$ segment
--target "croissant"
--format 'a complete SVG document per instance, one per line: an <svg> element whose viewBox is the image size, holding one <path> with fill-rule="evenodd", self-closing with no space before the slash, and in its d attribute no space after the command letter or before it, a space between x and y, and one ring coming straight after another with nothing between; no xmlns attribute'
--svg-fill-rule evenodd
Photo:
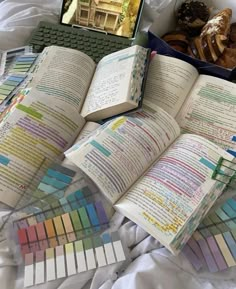
<svg viewBox="0 0 236 289"><path fill-rule="evenodd" d="M198 37L194 38L193 42L191 43L188 51L190 56L193 56L203 61L215 63L217 60L223 53L227 45L228 40L226 36L222 35L214 34L216 35L207 35L203 37Z"/></svg>
<svg viewBox="0 0 236 289"><path fill-rule="evenodd" d="M215 64L222 66L228 69L234 69L232 68L236 67L236 49L228 48L227 47L224 51L224 52L220 58L219 58Z"/></svg>
<svg viewBox="0 0 236 289"><path fill-rule="evenodd" d="M189 43L189 41L188 36L186 32L178 31L173 31L175 32L170 32L164 35L162 38L168 45L177 50L186 54Z"/></svg>
<svg viewBox="0 0 236 289"><path fill-rule="evenodd" d="M202 29L200 36L201 37L203 37L207 35L211 35L218 34L223 35L227 37L230 31L230 24L232 16L232 11L230 8L226 8L215 15L212 19L208 21Z"/></svg>

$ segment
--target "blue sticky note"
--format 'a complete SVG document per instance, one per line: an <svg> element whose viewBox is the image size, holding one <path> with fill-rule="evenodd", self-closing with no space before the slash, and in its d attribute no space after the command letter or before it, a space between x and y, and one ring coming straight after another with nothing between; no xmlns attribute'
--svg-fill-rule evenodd
<svg viewBox="0 0 236 289"><path fill-rule="evenodd" d="M92 224L95 228L96 231L99 231L100 230L100 226L98 225L100 225L98 217L94 207L93 204L89 204L87 205L86 206L86 207L90 220Z"/></svg>
<svg viewBox="0 0 236 289"><path fill-rule="evenodd" d="M231 198L232 199L228 199L227 202L236 212L236 201L235 200Z"/></svg>
<svg viewBox="0 0 236 289"><path fill-rule="evenodd" d="M62 206L65 213L67 213L71 212L71 208L69 204L66 199L67 198L62 198L59 200Z"/></svg>
<svg viewBox="0 0 236 289"><path fill-rule="evenodd" d="M104 244L111 243L111 238L109 234L108 233L104 233L102 236L103 242Z"/></svg>
<svg viewBox="0 0 236 289"><path fill-rule="evenodd" d="M230 250L234 258L236 258L236 245L235 241L230 232L226 232L222 234L224 235L223 236L226 242L227 243Z"/></svg>
<svg viewBox="0 0 236 289"><path fill-rule="evenodd" d="M75 210L79 208L80 207L78 202L77 202L76 198L74 194L71 194L66 197L68 202L69 202L73 210Z"/></svg>
<svg viewBox="0 0 236 289"><path fill-rule="evenodd" d="M51 177L55 178L65 183L69 183L67 184L71 183L72 179L72 178L64 174L59 172L52 169L48 169L47 171L47 175Z"/></svg>
<svg viewBox="0 0 236 289"><path fill-rule="evenodd" d="M59 181L56 179L46 176L45 175L42 179L42 182L46 184L50 185L58 189L63 189L67 187L69 185L64 183L60 181Z"/></svg>

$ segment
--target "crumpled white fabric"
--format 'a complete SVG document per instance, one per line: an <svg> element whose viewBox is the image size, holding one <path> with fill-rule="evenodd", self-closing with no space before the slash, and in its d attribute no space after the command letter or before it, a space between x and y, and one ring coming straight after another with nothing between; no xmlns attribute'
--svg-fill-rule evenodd
<svg viewBox="0 0 236 289"><path fill-rule="evenodd" d="M211 274L207 272L197 273L183 256L174 257L153 238L142 229L116 212L113 218L111 226L113 230L118 229L127 252L127 261L121 264L117 264L73 276L68 278L46 283L34 288L41 289L131 289L236 289L236 267L221 273L215 274ZM32 31L38 24L41 20L56 22L59 20L59 14L61 6L61 0L7 0L0 2L0 50L9 49L25 45ZM0 289L22 289L23 285L22 272L18 272L17 267L11 254L7 248L7 243L3 241L0 245ZM141 25L141 30L147 30L157 16L167 5L172 0L146 0Z"/></svg>

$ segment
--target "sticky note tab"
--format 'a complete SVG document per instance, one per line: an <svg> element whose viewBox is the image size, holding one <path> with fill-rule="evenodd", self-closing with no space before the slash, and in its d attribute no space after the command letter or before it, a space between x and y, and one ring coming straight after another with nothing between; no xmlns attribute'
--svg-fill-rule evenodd
<svg viewBox="0 0 236 289"><path fill-rule="evenodd" d="M33 253L30 253L25 255L25 260L24 277L24 287L34 286L34 260Z"/></svg>
<svg viewBox="0 0 236 289"><path fill-rule="evenodd" d="M85 258L84 249L82 240L80 240L75 242L75 247L76 257L78 269L78 273L82 272L87 271L86 263Z"/></svg>
<svg viewBox="0 0 236 289"><path fill-rule="evenodd" d="M65 245L66 262L67 266L67 272L68 276L70 276L76 274L76 268L75 261L74 250L73 243L69 243Z"/></svg>
<svg viewBox="0 0 236 289"><path fill-rule="evenodd" d="M44 251L37 251L36 254L35 272L35 285L41 284L45 282L45 260Z"/></svg>
<svg viewBox="0 0 236 289"><path fill-rule="evenodd" d="M46 249L46 281L51 281L56 279L55 264L55 259L54 248L50 248Z"/></svg>

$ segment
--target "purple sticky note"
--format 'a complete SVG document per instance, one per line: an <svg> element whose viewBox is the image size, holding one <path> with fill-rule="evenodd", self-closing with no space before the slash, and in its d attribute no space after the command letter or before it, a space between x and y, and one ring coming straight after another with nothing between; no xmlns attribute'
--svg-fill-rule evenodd
<svg viewBox="0 0 236 289"><path fill-rule="evenodd" d="M98 201L94 203L96 204L95 205L99 221L100 221L100 224L108 224L109 222L107 215L101 202L102 201Z"/></svg>
<svg viewBox="0 0 236 289"><path fill-rule="evenodd" d="M191 248L187 245L185 245L182 251L182 252L189 261L198 272L201 269L202 265L201 261L200 260L194 253Z"/></svg>
<svg viewBox="0 0 236 289"><path fill-rule="evenodd" d="M207 238L207 242L213 255L216 262L220 270L226 270L228 267L219 249L213 236Z"/></svg>
<svg viewBox="0 0 236 289"><path fill-rule="evenodd" d="M21 229L29 227L29 225L26 219L21 219L23 220L19 220L17 223L19 228L21 228Z"/></svg>
<svg viewBox="0 0 236 289"><path fill-rule="evenodd" d="M210 272L217 272L219 271L217 266L211 253L206 241L204 240L206 239L202 239L198 240L198 243L202 251L203 255L205 259Z"/></svg>
<svg viewBox="0 0 236 289"><path fill-rule="evenodd" d="M199 259L204 267L206 264L206 262L203 255L201 250L198 244L193 237L191 237L188 242L189 243L187 243L192 250Z"/></svg>

